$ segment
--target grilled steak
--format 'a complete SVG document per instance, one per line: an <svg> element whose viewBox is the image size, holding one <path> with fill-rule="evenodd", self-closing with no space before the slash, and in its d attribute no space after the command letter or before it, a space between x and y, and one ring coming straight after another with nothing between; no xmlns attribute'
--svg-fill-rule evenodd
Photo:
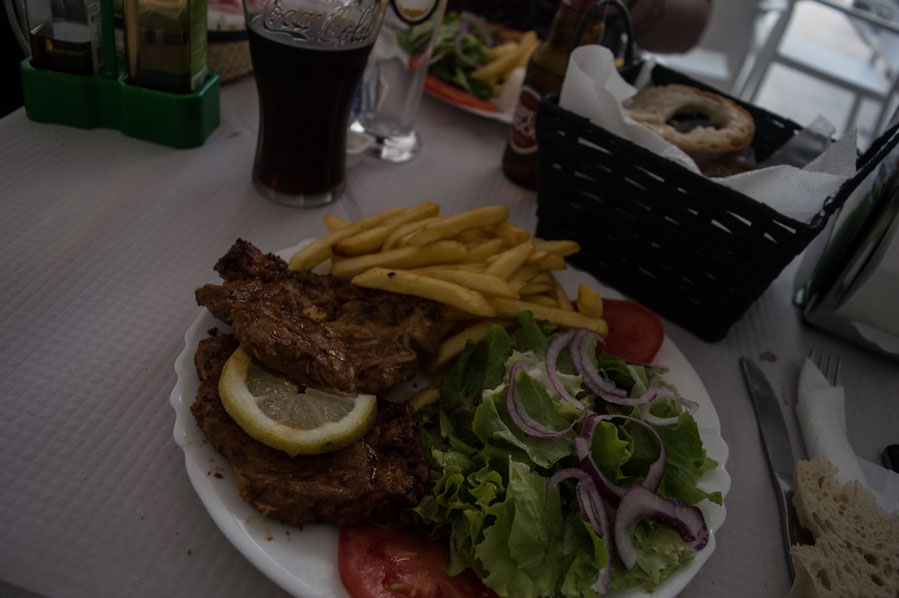
<svg viewBox="0 0 899 598"><path fill-rule="evenodd" d="M224 363L238 345L235 336L212 330L209 337L201 341L195 355L195 364L201 380L197 398L190 409L209 441L230 463L237 477L237 485L242 498L260 510L263 515L297 526L312 522L322 522L344 525L364 521L385 522L395 519L401 509L415 505L424 491L429 472L425 450L418 436L417 427L407 406L379 400L377 418L363 439L344 449L321 455L289 457L286 453L269 447L250 437L225 411L218 393L218 380Z"/></svg>
<svg viewBox="0 0 899 598"><path fill-rule="evenodd" d="M414 297L362 288L334 277L307 272L289 271L285 262L273 254L264 254L248 242L239 239L214 267L225 282L221 285L208 284L196 290L197 304L207 307L216 318L232 325L235 336L253 357L298 384L334 391L379 393L415 376L418 364L417 351L434 352L438 338L439 309L435 303Z"/></svg>
<svg viewBox="0 0 899 598"><path fill-rule="evenodd" d="M195 363L201 382L191 411L209 441L232 464L241 496L267 516L294 525L320 521L341 525L364 521L386 522L395 518L401 509L415 505L424 491L429 472L425 451L408 407L379 400L377 418L362 439L344 449L320 455L291 457L252 438L225 411L217 390L222 366L239 344L259 361L296 382L326 390L377 393L413 377L417 369L417 351L434 351L439 327L439 312L435 303L417 298L364 289L333 277L288 270L285 262L273 254L264 254L246 241L238 240L214 267L225 282L221 285L208 284L196 290L196 300L217 318L233 326L233 335L212 330L196 349Z"/></svg>

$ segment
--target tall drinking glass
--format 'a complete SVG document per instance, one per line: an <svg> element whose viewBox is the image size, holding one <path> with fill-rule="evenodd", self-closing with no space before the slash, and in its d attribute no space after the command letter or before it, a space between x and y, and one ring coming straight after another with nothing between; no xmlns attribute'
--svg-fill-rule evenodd
<svg viewBox="0 0 899 598"><path fill-rule="evenodd" d="M380 27L388 0L243 0L251 56L259 99L259 128L252 180L260 193L274 201L295 206L320 206L340 197L345 185L346 137L352 102Z"/></svg>
<svg viewBox="0 0 899 598"><path fill-rule="evenodd" d="M446 6L446 0L389 0L383 26L371 54L359 94L359 113L353 124L354 131L367 133L375 138L375 149L381 159L393 162L403 162L413 158L422 145L414 124L433 48Z"/></svg>

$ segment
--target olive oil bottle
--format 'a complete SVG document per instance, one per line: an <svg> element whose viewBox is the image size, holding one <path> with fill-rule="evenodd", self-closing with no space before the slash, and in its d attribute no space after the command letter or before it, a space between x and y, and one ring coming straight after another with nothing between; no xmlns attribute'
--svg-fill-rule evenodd
<svg viewBox="0 0 899 598"><path fill-rule="evenodd" d="M200 88L205 81L207 73L206 54L207 0L124 0L126 60L130 84L175 93L190 93Z"/></svg>

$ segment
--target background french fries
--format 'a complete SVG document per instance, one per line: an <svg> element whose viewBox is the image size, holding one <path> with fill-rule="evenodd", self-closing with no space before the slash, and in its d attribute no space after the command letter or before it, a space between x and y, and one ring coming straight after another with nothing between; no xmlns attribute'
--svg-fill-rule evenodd
<svg viewBox="0 0 899 598"><path fill-rule="evenodd" d="M395 208L351 222L332 216L324 217L328 233L296 252L289 262L292 270L310 269L327 262L330 275L349 279L361 286L423 297L444 304L444 314L441 330L441 343L430 365L436 371L445 366L462 351L469 340L480 340L487 335L492 325L511 326L520 311L530 310L538 320L548 320L561 327L586 327L606 336L609 328L603 318L602 298L593 290L580 284L574 303L552 273L566 268L565 257L580 250L575 241L536 239L526 230L508 222L508 207L498 205L475 208L456 214L440 216L437 203L424 202L408 208ZM429 402L435 397L432 390L418 400Z"/></svg>
<svg viewBox="0 0 899 598"><path fill-rule="evenodd" d="M495 95L498 95L502 87L502 83L508 78L513 69L526 67L533 52L540 43L535 31L527 31L514 36L510 36L503 42L488 49L486 55L487 62L470 73L472 78L492 83L495 89Z"/></svg>

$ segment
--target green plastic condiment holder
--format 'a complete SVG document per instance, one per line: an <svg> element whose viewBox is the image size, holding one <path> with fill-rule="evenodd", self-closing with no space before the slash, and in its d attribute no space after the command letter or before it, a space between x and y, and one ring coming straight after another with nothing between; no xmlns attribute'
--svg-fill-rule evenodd
<svg viewBox="0 0 899 598"><path fill-rule="evenodd" d="M210 71L203 86L191 94L177 94L129 85L127 74L121 73L116 77L106 75L82 76L34 68L29 57L20 63L26 114L33 121L64 124L81 128L116 128L126 135L178 148L200 147L220 122L219 100L220 86L218 75Z"/></svg>
<svg viewBox="0 0 899 598"><path fill-rule="evenodd" d="M125 63L116 52L111 0L102 0L101 10L104 62L104 71L91 77L35 68L29 56L19 63L27 118L36 121L62 124L83 128L105 127L118 129L126 135L178 148L200 147L220 122L220 84L218 75L209 69L204 85L190 94L178 94L130 85L127 73L119 66Z"/></svg>

